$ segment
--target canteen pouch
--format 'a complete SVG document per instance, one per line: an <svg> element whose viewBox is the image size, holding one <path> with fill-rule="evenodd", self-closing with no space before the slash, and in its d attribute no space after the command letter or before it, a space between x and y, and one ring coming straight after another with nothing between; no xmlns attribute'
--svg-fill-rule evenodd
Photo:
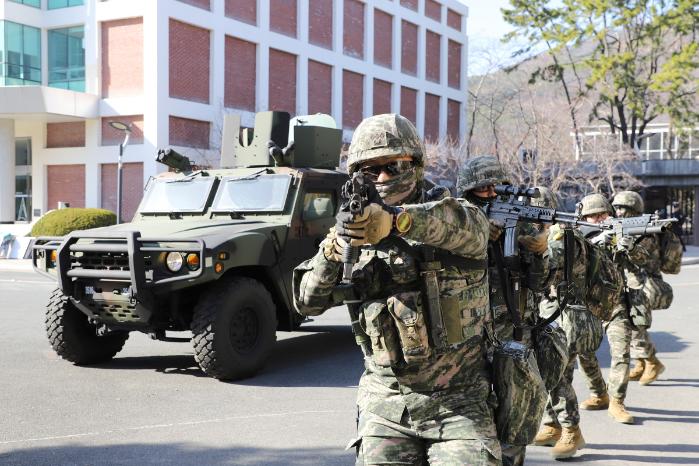
<svg viewBox="0 0 699 466"><path fill-rule="evenodd" d="M547 400L547 392L539 371L534 353L530 348L520 342L509 340L496 345L493 356L493 384L498 403L495 415L498 438L501 442L513 445L524 446L532 442L538 430L545 408Z"/></svg>
<svg viewBox="0 0 699 466"><path fill-rule="evenodd" d="M681 260L683 253L682 244L679 237L672 230L665 230L660 236L660 242L661 264L660 269L662 273L671 274L678 274L681 269ZM661 310L666 308L657 308Z"/></svg>
<svg viewBox="0 0 699 466"><path fill-rule="evenodd" d="M397 330L397 337L406 364L423 362L431 356L432 351L429 344L428 331L422 304L422 294L418 291L396 293L387 299L387 307Z"/></svg>
<svg viewBox="0 0 699 466"><path fill-rule="evenodd" d="M650 275L644 283L642 288L643 292L646 296L648 304L651 310L660 310L669 308L673 300L673 288L659 276Z"/></svg>
<svg viewBox="0 0 699 466"><path fill-rule="evenodd" d="M360 321L363 325L365 332L370 339L372 352L372 359L376 365L386 367L394 365L401 361L401 357L400 344L393 318L388 312L387 307L384 301L375 300L363 303L361 307L361 316Z"/></svg>
<svg viewBox="0 0 699 466"><path fill-rule="evenodd" d="M550 391L558 385L568 363L569 358L568 347L568 343L565 332L557 322L553 321L544 327L536 330L534 336L534 348L538 369L547 391Z"/></svg>
<svg viewBox="0 0 699 466"><path fill-rule="evenodd" d="M567 339L569 354L576 353L594 353L599 347L602 341L604 332L602 321L590 313L585 306L579 305L570 305L562 312L561 319L561 323Z"/></svg>

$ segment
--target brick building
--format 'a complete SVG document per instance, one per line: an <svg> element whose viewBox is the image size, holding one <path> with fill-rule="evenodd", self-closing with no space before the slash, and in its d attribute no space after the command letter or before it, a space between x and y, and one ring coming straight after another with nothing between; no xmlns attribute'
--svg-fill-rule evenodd
<svg viewBox="0 0 699 466"><path fill-rule="evenodd" d="M164 169L153 161L158 148L171 146L202 163L217 163L223 113L240 113L243 125L251 126L255 110L286 110L293 114L331 113L350 139L352 129L367 115L397 111L413 120L426 139L436 140L443 137L458 139L465 129L466 69L466 6L456 0L0 0L0 222L29 221L64 201L72 206L101 207L115 210L116 158L123 134L109 126L110 120L132 124L133 134L125 152L123 217L129 219L136 208L146 179Z"/></svg>

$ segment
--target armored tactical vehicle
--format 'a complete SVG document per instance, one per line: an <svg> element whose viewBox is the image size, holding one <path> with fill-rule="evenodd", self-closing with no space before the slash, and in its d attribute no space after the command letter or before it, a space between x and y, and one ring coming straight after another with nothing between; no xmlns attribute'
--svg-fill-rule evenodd
<svg viewBox="0 0 699 466"><path fill-rule="evenodd" d="M334 220L346 174L337 171L341 146L341 132L327 114L292 118L286 112L261 112L256 115L254 129L240 129L239 120L231 119L225 121L221 163L222 169L192 171L188 159L170 149L158 152L158 160L178 170L150 180L132 223L75 232L59 238L38 238L32 251L35 270L58 281L46 308L46 327L49 341L59 356L80 366L112 359L122 348L131 331L141 331L158 340L171 340L168 331L191 331L195 358L204 373L223 381L250 377L263 366L276 340L276 330L292 330L300 324L301 317L294 311L291 279L294 266L313 255Z"/></svg>

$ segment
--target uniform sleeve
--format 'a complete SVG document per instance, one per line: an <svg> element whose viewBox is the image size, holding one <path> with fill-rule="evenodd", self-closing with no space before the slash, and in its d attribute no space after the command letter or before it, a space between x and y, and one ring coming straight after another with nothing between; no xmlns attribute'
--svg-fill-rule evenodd
<svg viewBox="0 0 699 466"><path fill-rule="evenodd" d="M658 263L659 261L659 249L656 236L652 235L646 235L637 240L632 248L628 252L628 257L631 262L638 267L643 268L651 266L653 262Z"/></svg>
<svg viewBox="0 0 699 466"><path fill-rule="evenodd" d="M458 200L454 198L446 198L438 201L400 206L412 217L412 225L410 230L403 236L407 239L446 250L466 258L475 259L482 259L486 257L489 226L488 219L480 208L464 200Z"/></svg>
<svg viewBox="0 0 699 466"><path fill-rule="evenodd" d="M300 314L309 316L321 314L327 309L338 304L333 301L333 291L338 281L342 265L343 264L326 259L323 252L323 244L314 257L302 263L293 270L293 295L295 308Z"/></svg>

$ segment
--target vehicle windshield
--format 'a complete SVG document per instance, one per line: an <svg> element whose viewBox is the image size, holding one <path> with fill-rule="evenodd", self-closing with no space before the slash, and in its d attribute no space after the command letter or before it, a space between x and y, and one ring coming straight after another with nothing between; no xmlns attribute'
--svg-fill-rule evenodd
<svg viewBox="0 0 699 466"><path fill-rule="evenodd" d="M203 213L214 182L215 177L200 177L198 178L154 179L149 188L145 193L139 209L140 213L168 213L172 212L193 213Z"/></svg>
<svg viewBox="0 0 699 466"><path fill-rule="evenodd" d="M213 207L213 212L283 212L292 177L288 175L274 175L253 176L234 178L224 178L218 190Z"/></svg>

